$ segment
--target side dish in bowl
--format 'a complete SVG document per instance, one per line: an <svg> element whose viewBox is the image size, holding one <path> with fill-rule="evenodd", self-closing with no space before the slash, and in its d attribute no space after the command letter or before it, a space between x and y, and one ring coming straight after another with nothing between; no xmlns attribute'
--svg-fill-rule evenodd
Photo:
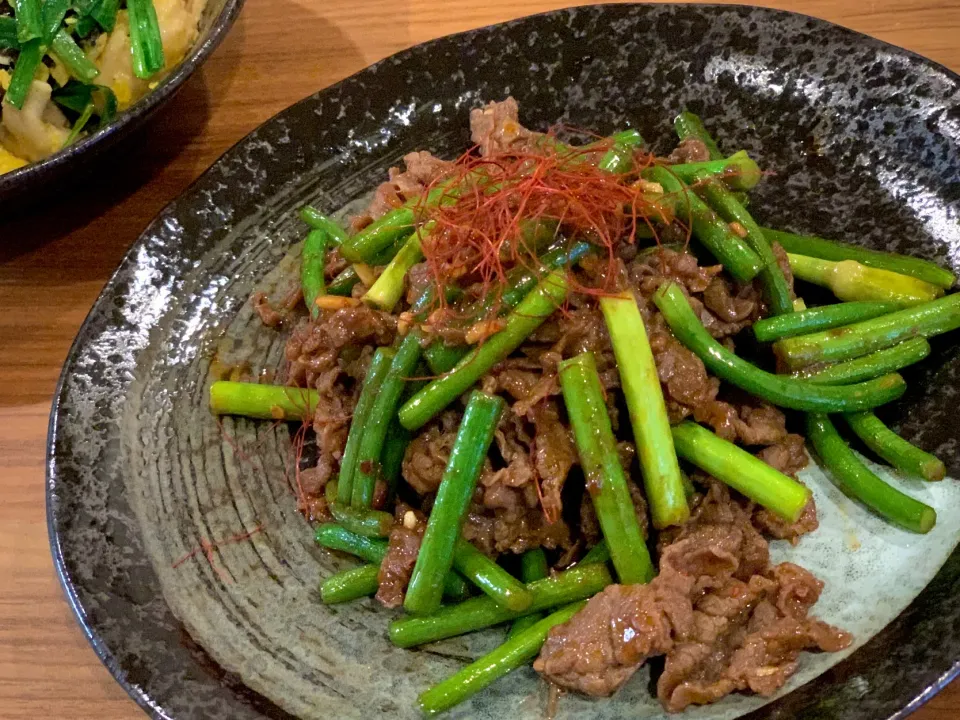
<svg viewBox="0 0 960 720"><path fill-rule="evenodd" d="M219 45L239 15L244 0L137 0L132 9L122 2L84 0L69 5L57 0L40 5L38 31L35 12L16 14L21 3L3 0L0 9L0 201L30 197L34 203L48 190L62 189L68 178L91 170L94 161L146 123L162 105L170 100Z"/></svg>
<svg viewBox="0 0 960 720"><path fill-rule="evenodd" d="M63 0L10 0L0 6L0 173L6 173L50 156L94 130L109 124L115 117L148 92L183 59L199 36L199 22L207 0L84 0L74 3Z"/></svg>

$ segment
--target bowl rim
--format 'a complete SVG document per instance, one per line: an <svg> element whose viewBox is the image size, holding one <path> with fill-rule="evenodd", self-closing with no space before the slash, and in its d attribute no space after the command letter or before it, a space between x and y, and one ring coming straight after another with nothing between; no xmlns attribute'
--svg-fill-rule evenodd
<svg viewBox="0 0 960 720"><path fill-rule="evenodd" d="M55 453L61 402L65 394L69 370L88 334L96 323L97 306L104 297L116 292L124 268L135 259L145 239L161 226L182 199L209 178L219 164L241 152L243 147L262 128L272 123L296 106L309 102L322 93L333 92L358 76L406 57L418 48L542 17L582 9L604 10L618 8L666 7L714 11L760 11L771 15L792 16L841 30L853 40L865 40L936 69L960 86L960 73L917 52L835 22L801 12L745 3L687 2L607 2L570 5L435 37L402 49L375 62L290 104L253 128L220 156L191 183L158 212L124 254L85 317L66 356L53 395L46 442L45 489L47 529L56 574L67 601L91 647L115 680L149 716L166 720L173 720L141 686L127 680L114 653L106 645L88 621L85 609L70 576L59 540L56 511L55 490L60 479ZM939 673L935 680L922 687L911 686L902 705L882 716L882 720L903 720L960 676L960 657L956 657L947 667L938 667ZM853 654L826 672L774 701L778 702L825 678L850 661L854 655L866 653L879 636L904 618L944 572L942 567L935 577L903 611ZM220 33L216 43L221 39L245 0L227 0L226 5L234 7L234 15ZM760 717L771 705L765 705L740 717L750 720ZM950 556L960 555L960 544Z"/></svg>
<svg viewBox="0 0 960 720"><path fill-rule="evenodd" d="M0 195L5 192L16 193L22 188L27 188L41 177L50 173L63 172L78 156L104 150L121 137L141 124L164 103L175 95L187 80L208 58L223 40L235 22L246 0L225 0L223 7L211 25L210 32L193 45L189 53L156 87L134 103L130 108L119 113L114 121L75 143L59 150L46 158L0 175Z"/></svg>

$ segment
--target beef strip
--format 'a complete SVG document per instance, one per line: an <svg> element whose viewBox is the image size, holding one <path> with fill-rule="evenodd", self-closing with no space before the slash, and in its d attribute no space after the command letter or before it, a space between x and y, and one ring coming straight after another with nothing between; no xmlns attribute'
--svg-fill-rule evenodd
<svg viewBox="0 0 960 720"><path fill-rule="evenodd" d="M766 443L770 445L757 453L757 457L783 473L795 478L798 473L807 466L809 459L806 451L804 438L796 434L785 434L782 438L774 443Z"/></svg>
<svg viewBox="0 0 960 720"><path fill-rule="evenodd" d="M396 333L396 318L390 314L375 310L364 305L320 313L317 319L305 322L296 327L284 351L289 362L288 383L311 387L314 373L328 368L337 360L342 359L346 362L360 354L359 348L366 345L375 346L390 345Z"/></svg>
<svg viewBox="0 0 960 720"><path fill-rule="evenodd" d="M265 292L257 292L251 297L251 302L262 323L268 327L277 327L283 322L284 316L272 307Z"/></svg>
<svg viewBox="0 0 960 720"><path fill-rule="evenodd" d="M387 552L381 564L378 576L379 587L375 598L387 608L400 607L403 603L407 586L412 575L426 527L426 516L399 502L396 509L398 523L390 533ZM409 515L413 519L412 523L404 522Z"/></svg>
<svg viewBox="0 0 960 720"><path fill-rule="evenodd" d="M658 695L665 709L674 713L692 704L710 703L734 691L750 691L768 695L783 685L796 668L801 650L839 651L853 640L848 634L807 615L823 585L808 572L789 562L771 567L766 543L751 524L750 509L734 501L721 486L712 484L683 528L664 534L659 574L649 585L611 586L590 600L585 608L567 623L552 629L533 667L559 686L599 697L614 693L651 656L666 655L666 666L658 682Z"/></svg>
<svg viewBox="0 0 960 720"><path fill-rule="evenodd" d="M463 528L464 537L489 554L508 552L520 553L536 547L558 548L570 546L570 530L560 517L562 511L560 494L570 468L576 460L575 450L567 429L560 423L557 405L552 402L538 404L533 410L532 423L512 412L503 417L495 434L495 445L504 462L496 469L488 459L478 481L476 494ZM422 495L431 495L438 488L453 446L462 412L448 409L409 444L401 471L406 482ZM543 437L540 447L534 442L535 434ZM549 520L544 508L550 508L551 515Z"/></svg>
<svg viewBox="0 0 960 720"><path fill-rule="evenodd" d="M806 650L837 652L852 643L851 635L806 615L819 596L823 584L807 571L791 563L784 563L770 569L765 576L753 576L746 585L734 580L721 588L707 593L694 604L694 614L705 618L697 631L679 641L668 654L664 671L658 681L658 696L667 711L678 712L692 704L709 704L734 691L748 691L768 696L778 690L797 669L800 652Z"/></svg>
<svg viewBox="0 0 960 720"><path fill-rule="evenodd" d="M291 316L291 311L302 301L302 292L298 282L284 292L278 301L272 303L265 292L255 292L251 298L251 303L259 316L262 323L268 327L277 327L281 325Z"/></svg>
<svg viewBox="0 0 960 720"><path fill-rule="evenodd" d="M754 509L752 520L755 526L767 535L779 539L785 539L795 545L799 542L800 537L817 529L819 525L814 498L811 497L797 521L791 523L771 511L759 506ZM763 449L757 453L757 457L773 467L790 476L796 478L797 473L807 465L809 460L802 435L789 434L779 442Z"/></svg>
<svg viewBox="0 0 960 720"><path fill-rule="evenodd" d="M428 424L421 433L412 440L406 451L402 465L402 474L404 479L418 494L425 495L435 492L439 487L456 438L456 434L461 415L459 412L449 410L442 413Z"/></svg>
<svg viewBox="0 0 960 720"><path fill-rule="evenodd" d="M445 174L453 167L453 163L434 157L429 151L415 151L403 156L405 168L402 172L398 167L391 167L388 172L389 180L378 186L370 205L365 213L353 221L354 227L359 228L383 215L387 212L402 205L409 200L420 195L428 185Z"/></svg>
<svg viewBox="0 0 960 720"><path fill-rule="evenodd" d="M504 463L502 468L484 470L479 481L484 512L472 511L468 518L469 532L480 544L495 551L520 553L538 547L556 548L569 546L570 531L559 515L562 510L560 494L570 468L576 459L569 431L560 424L557 406L551 402L536 406L532 424L513 412L503 418L495 434L495 443ZM551 439L538 449L534 439L539 431Z"/></svg>
<svg viewBox="0 0 960 720"><path fill-rule="evenodd" d="M820 526L820 522L817 518L817 507L812 496L796 522L789 522L778 515L758 505L753 512L753 524L763 533L779 540L789 540L791 544L796 545L802 536L812 532ZM794 478L805 467L809 461L802 436L790 434L781 441L758 452L757 457L781 472Z"/></svg>
<svg viewBox="0 0 960 720"><path fill-rule="evenodd" d="M759 293L753 284L748 284L734 290L733 284L721 277L715 277L704 291L702 297L702 306L698 306L698 302L691 302L705 326L714 338L722 339L734 335L752 324L759 316L761 305Z"/></svg>
<svg viewBox="0 0 960 720"><path fill-rule="evenodd" d="M678 164L700 162L707 162L710 158L710 153L703 141L693 137L689 137L682 140L668 158L668 162L672 164Z"/></svg>
<svg viewBox="0 0 960 720"><path fill-rule="evenodd" d="M674 622L682 626L692 615L688 598L690 581L673 575L670 580L680 582L679 587L659 577L649 585L612 585L595 596L567 623L551 630L539 656L534 663L534 669L551 682L563 688L598 697L611 695L626 682L648 657L665 654L673 645Z"/></svg>
<svg viewBox="0 0 960 720"><path fill-rule="evenodd" d="M691 415L696 420L710 425L721 438L749 445L765 445L779 443L787 436L785 418L777 408L763 404L735 404L717 399L720 389L720 381L709 375L702 361L692 352L679 343L666 326L661 315L651 311L648 324L648 333L670 418L675 423Z"/></svg>
<svg viewBox="0 0 960 720"><path fill-rule="evenodd" d="M688 295L703 293L712 282L722 271L722 266L699 266L695 257L691 254L664 248L654 252L641 254L625 268L630 282L644 298L650 298L665 280L672 280L682 286Z"/></svg>
<svg viewBox="0 0 960 720"><path fill-rule="evenodd" d="M318 472L326 483L343 451L360 381L365 376L373 346L391 343L396 331L396 320L390 315L361 306L322 313L318 318L304 321L295 328L285 347L285 353L288 364L286 382L290 385L313 388L318 392L317 406L313 408L313 425L318 441Z"/></svg>
<svg viewBox="0 0 960 720"><path fill-rule="evenodd" d="M351 264L342 255L339 247L334 247L328 251L325 258L324 271L325 278L328 282L334 278L347 268Z"/></svg>
<svg viewBox="0 0 960 720"><path fill-rule="evenodd" d="M558 521L562 514L561 494L567 477L571 468L578 460L575 447L569 429L560 422L558 405L553 401L545 401L532 407L534 466L539 479L543 510L547 517Z"/></svg>
<svg viewBox="0 0 960 720"><path fill-rule="evenodd" d="M516 100L511 96L500 102L491 102L481 108L473 108L470 113L471 141L479 146L481 155L488 155L498 152L521 149L529 145L538 135L524 128L519 122L519 109Z"/></svg>

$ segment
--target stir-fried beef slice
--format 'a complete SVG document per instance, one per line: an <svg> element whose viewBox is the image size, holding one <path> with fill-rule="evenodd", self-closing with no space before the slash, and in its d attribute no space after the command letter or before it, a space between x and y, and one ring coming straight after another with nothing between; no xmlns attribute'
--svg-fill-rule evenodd
<svg viewBox="0 0 960 720"><path fill-rule="evenodd" d="M711 425L720 436L732 441L740 439L750 443L777 442L786 432L773 429L780 417L773 408L740 411L732 404L717 400L721 381L709 375L702 361L675 338L649 298L666 279L676 281L683 287L695 311L708 329L716 336L721 337L736 332L751 321L758 309L755 292L749 287L742 288L736 295L732 295L729 284L716 276L722 266L700 267L692 255L665 249L640 257L626 269L630 280L640 295L638 300L645 323L671 421L677 422L692 415L696 420Z"/></svg>
<svg viewBox="0 0 960 720"><path fill-rule="evenodd" d="M785 539L796 545L800 537L817 529L819 525L815 502L812 496L798 520L791 523L774 513L760 506L755 507L753 518L754 525L766 535L779 539ZM809 459L805 449L803 436L789 433L783 440L763 449L756 456L773 467L794 478L808 463Z"/></svg>
<svg viewBox="0 0 960 720"><path fill-rule="evenodd" d="M529 399L535 394L544 374L540 362L531 358L523 357L513 357L505 360L495 366L483 380L489 387L489 392L494 393L502 391L507 393L514 401L525 401ZM522 416L528 414L518 412L514 414Z"/></svg>
<svg viewBox="0 0 960 720"><path fill-rule="evenodd" d="M702 294L702 306L696 298L691 298L691 303L704 325L713 337L720 339L734 335L753 323L759 317L760 305L760 296L753 284L743 285L734 293L731 283L721 277L715 277Z"/></svg>
<svg viewBox="0 0 960 720"><path fill-rule="evenodd" d="M479 146L481 155L487 155L499 152L522 149L528 146L539 134L528 130L519 124L519 110L517 102L512 96L500 102L491 102L481 108L473 108L470 113L471 141Z"/></svg>
<svg viewBox="0 0 960 720"><path fill-rule="evenodd" d="M660 313L651 313L647 325L648 335L671 422L678 422L692 414L695 408L705 408L715 402L720 386L719 380L708 375L703 362L692 352L683 346L667 329Z"/></svg>
<svg viewBox="0 0 960 720"><path fill-rule="evenodd" d="M502 390L515 400L512 408L514 413L520 416L532 416L536 406L551 397L560 394L559 382L555 369L544 371L540 363L524 358L511 358L502 362L483 378L482 385L484 391L493 394Z"/></svg>
<svg viewBox="0 0 960 720"><path fill-rule="evenodd" d="M343 308L329 313L325 313L318 323L326 337L324 343L327 348L334 347L342 349L352 346L368 344L379 346L392 344L396 331L396 319L392 314L379 311L365 305L355 307Z"/></svg>
<svg viewBox="0 0 960 720"><path fill-rule="evenodd" d="M299 471L297 479L300 491L306 496L319 496L323 494L326 485L330 478L330 474L319 467L314 467L305 469Z"/></svg>
<svg viewBox="0 0 960 720"><path fill-rule="evenodd" d="M598 543L602 537L602 533L592 500L589 493L584 493L581 498L579 513L579 526L580 534L585 542L587 547L592 547Z"/></svg>
<svg viewBox="0 0 960 720"><path fill-rule="evenodd" d="M745 626L751 611L771 588L772 582L760 576L754 576L747 582L730 578L705 594L694 603L693 613L695 618L691 633L676 638L676 645L668 652L664 670L657 682L658 696L665 708L672 711L693 702L704 704L716 701L737 689L736 682L725 675L725 670L746 636Z"/></svg>
<svg viewBox="0 0 960 720"><path fill-rule="evenodd" d="M317 436L319 452L319 467L328 477L333 468L333 461L341 456L344 447L360 381L365 376L373 346L391 343L396 331L396 320L388 314L360 306L322 313L318 318L303 322L295 328L285 347L285 354L288 364L286 381L290 386L314 388L318 393L317 405L313 409L313 425Z"/></svg>
<svg viewBox="0 0 960 720"><path fill-rule="evenodd" d="M556 362L589 351L597 355L598 366L606 366L607 354L612 362L612 347L606 325L601 312L595 303L578 304L571 299L571 305L563 315L555 315L542 324L529 338L528 342L534 345L535 352L530 355L539 359L542 370L555 370Z"/></svg>
<svg viewBox="0 0 960 720"><path fill-rule="evenodd" d="M495 529L496 521L491 511L475 498L468 510L462 529L462 536L486 554L493 556L496 551L496 534Z"/></svg>
<svg viewBox="0 0 960 720"><path fill-rule="evenodd" d="M325 278L328 282L338 275L347 268L350 264L341 254L339 247L334 247L328 251L325 258L324 271Z"/></svg>
<svg viewBox="0 0 960 720"><path fill-rule="evenodd" d="M332 518L327 501L324 495L324 489L332 474L329 462L324 462L325 458L321 457L320 464L315 467L301 470L297 473L297 496L298 500L297 509L305 515L310 522L329 522Z"/></svg>
<svg viewBox="0 0 960 720"><path fill-rule="evenodd" d="M675 626L684 627L691 621L689 580L673 575L668 582L659 578L649 585L612 585L590 599L586 606L567 623L552 629L534 665L534 670L561 687L597 697L611 695L626 682L648 657L665 653L672 647Z"/></svg>
<svg viewBox="0 0 960 720"><path fill-rule="evenodd" d="M318 393L317 403L313 410L313 424L319 450L318 457L318 467L329 473L333 473L334 459L339 460L346 444L350 421L356 402L356 387L354 392L347 392L341 381L342 373L340 367L334 366L316 375L313 379L313 385Z"/></svg>
<svg viewBox="0 0 960 720"><path fill-rule="evenodd" d="M561 393L557 374L557 365L562 359L572 357L588 351L593 354L599 377L607 399L607 409L614 431L619 428L619 409L616 403L616 394L608 391L621 387L612 345L600 309L594 305L571 308L562 319L548 320L530 340L540 343L549 343L548 347L530 353L531 359L536 358L543 372L542 380L531 392L528 398L514 405L515 412L528 412L533 403L543 398Z"/></svg>
<svg viewBox="0 0 960 720"><path fill-rule="evenodd" d="M302 292L299 281L289 283L289 287L277 291L272 300L263 292L255 292L250 299L251 304L265 326L270 327L278 327L291 317L293 311L302 300Z"/></svg>
<svg viewBox="0 0 960 720"><path fill-rule="evenodd" d="M549 522L540 507L535 488L530 483L517 490L501 485L493 489L484 489L484 503L473 502L469 510L463 528L463 536L483 551L491 555L508 552L521 553L539 547L550 549L568 549L571 545L570 528L561 520ZM495 503L497 507L490 508L486 503Z"/></svg>
<svg viewBox="0 0 960 720"><path fill-rule="evenodd" d="M649 310L647 324L650 342L671 421L677 422L692 415L696 421L710 425L717 434L724 439L749 445L772 445L782 442L787 436L785 416L775 407L754 402L736 404L716 399L720 390L720 380L709 375L701 359L681 344L670 332L660 314Z"/></svg>
<svg viewBox="0 0 960 720"><path fill-rule="evenodd" d="M738 409L739 422L737 426L737 435L740 442L745 445L774 445L784 442L788 437L786 429L786 418L781 411L770 405L762 404L757 406L745 404L741 404Z"/></svg>
<svg viewBox="0 0 960 720"><path fill-rule="evenodd" d="M626 266L626 275L630 283L646 301L666 281L676 282L682 287L695 313L713 337L721 340L734 335L757 319L761 310L760 294L756 286L752 283L741 286L735 286L719 275L722 271L722 265L700 267L693 255L664 248L655 252L640 254Z"/></svg>
<svg viewBox="0 0 960 720"><path fill-rule="evenodd" d="M702 403L693 409L694 419L709 424L719 436L730 441L748 445L771 445L783 442L787 437L785 416L776 408L768 405L735 404L717 400Z"/></svg>
<svg viewBox="0 0 960 720"><path fill-rule="evenodd" d="M785 562L773 567L771 573L773 578L778 584L778 590L773 601L777 609L782 615L797 619L805 619L812 608L817 602L825 584L806 569L793 563Z"/></svg>
<svg viewBox="0 0 960 720"><path fill-rule="evenodd" d="M512 413L504 416L495 434L495 444L504 463L496 470L488 459L481 474L475 498L469 509L463 530L464 537L489 554L508 552L519 553L540 546L549 548L568 547L570 543L570 530L560 517L562 510L560 493L569 470L576 458L569 431L560 423L556 404L549 402L535 407L532 423ZM411 443L405 455L402 470L405 481L421 495L432 494L439 486L455 440L461 414L456 411L447 411L428 425ZM543 446L538 448L534 440L535 434L542 434ZM546 516L544 507L551 507L552 523Z"/></svg>
<svg viewBox="0 0 960 720"><path fill-rule="evenodd" d="M612 346L610 342L609 334L602 314L596 306L589 305L571 310L560 323L560 335L552 347L552 351L559 354L563 357L572 357L588 351L600 356L595 359L599 362L606 359L605 354L610 353L612 358Z"/></svg>
<svg viewBox="0 0 960 720"><path fill-rule="evenodd" d="M716 434L722 438L732 442L737 439L739 420L737 409L731 404L717 400L708 400L693 407L692 412L694 419L700 422L711 426ZM689 408L682 408L688 412Z"/></svg>
<svg viewBox="0 0 960 720"><path fill-rule="evenodd" d="M797 669L800 651L815 651L836 652L848 647L852 639L847 633L815 619L797 620L790 618L778 618L768 625L756 623L761 629L750 632L731 658L729 666L724 672L725 678L734 684L734 690L749 691L765 696L770 696L782 687ZM675 692L665 704L668 710L678 711L683 709L692 702L700 704L699 700ZM755 611L751 621L758 615Z"/></svg>
<svg viewBox="0 0 960 720"><path fill-rule="evenodd" d="M683 139L668 157L668 162L672 164L681 164L699 162L705 162L710 160L710 154L708 149L704 143L699 138L689 137Z"/></svg>
<svg viewBox="0 0 960 720"><path fill-rule="evenodd" d="M540 406L539 424L542 431L549 425L556 446L546 446L541 454L537 452L534 440L538 425L536 420L530 427L525 419L512 413L503 418L495 434L495 443L505 465L499 469L487 468L480 477L481 502L486 511L482 515L492 516L492 523L479 522L484 531L474 530L478 535L484 535L496 552L521 552L540 546L551 548L569 545L569 529L560 518L562 508L559 494L574 456L572 443L566 430L559 422L555 404L550 407ZM540 486L541 482L550 487L552 495L548 497ZM555 508L556 514L548 514L547 507Z"/></svg>
<svg viewBox="0 0 960 720"><path fill-rule="evenodd" d="M569 429L562 424L559 418L559 408L555 402L545 401L532 407L532 419L534 427L534 463L536 472L539 479L543 510L548 517L557 520L562 516L561 493L570 469L577 461L577 455Z"/></svg>
<svg viewBox="0 0 960 720"><path fill-rule="evenodd" d="M453 163L434 157L429 151L415 151L403 156L405 168L402 172L398 167L391 167L388 173L389 179L378 187L365 214L354 220L354 226L359 228L383 215L392 209L399 207L409 200L420 195L429 184L453 168Z"/></svg>
<svg viewBox="0 0 960 720"><path fill-rule="evenodd" d="M796 476L810 462L806 451L804 438L796 434L785 434L782 438L773 443L764 442L769 446L757 453L757 457L778 470L792 477Z"/></svg>
<svg viewBox="0 0 960 720"><path fill-rule="evenodd" d="M424 430L411 441L405 453L402 465L402 474L405 481L421 495L436 492L440 484L456 438L456 434L461 417L459 412L447 410L427 425Z"/></svg>
<svg viewBox="0 0 960 720"><path fill-rule="evenodd" d="M553 629L534 667L554 683L592 695L609 695L621 686L649 656L670 652L675 638L687 638L695 632L696 618L693 611L693 596L726 582L744 565L744 570L767 566L754 557L757 551L745 537L753 529L743 525L744 511L715 507L722 499L702 502L700 512L680 531L677 539L662 550L659 575L648 585L612 586L589 601L585 609L566 624ZM724 516L734 513L738 523L707 522Z"/></svg>
<svg viewBox="0 0 960 720"><path fill-rule="evenodd" d="M342 358L346 360L354 359L359 355L363 346L373 346L390 345L396 333L396 320L391 314L378 311L366 306L358 306L320 313L319 317L298 325L286 345L285 354L289 363L288 382L303 386L312 386L311 372L323 372Z"/></svg>
<svg viewBox="0 0 960 720"><path fill-rule="evenodd" d="M815 500L811 497L797 521L791 523L774 513L764 508L757 506L753 516L753 523L761 532L773 538L788 540L791 544L796 545L802 536L816 530L819 526Z"/></svg>
<svg viewBox="0 0 960 720"><path fill-rule="evenodd" d="M425 516L400 503L397 508L398 525L394 527L389 536L387 552L381 564L378 576L379 586L375 598L387 608L400 607L403 603L406 589L414 569L426 526Z"/></svg>
<svg viewBox="0 0 960 720"><path fill-rule="evenodd" d="M695 603L696 633L680 642L668 653L664 671L658 681L658 696L667 711L678 712L692 704L706 704L717 700L734 691L750 691L767 696L781 688L796 669L800 652L806 650L839 651L853 642L850 635L815 618L808 618L807 613L819 595L822 584L808 572L788 562L770 569L765 576L753 576L747 584L734 580L727 585L707 593Z"/></svg>
<svg viewBox="0 0 960 720"><path fill-rule="evenodd" d="M561 520L549 521L540 507L532 507L528 504L514 508L495 511L493 530L494 534L494 548L497 553L510 552L518 554L540 547L548 549L567 548L571 542L569 527Z"/></svg>
<svg viewBox="0 0 960 720"><path fill-rule="evenodd" d="M536 481L536 472L532 458L531 448L533 439L523 419L509 412L503 416L494 434L494 441L504 462L504 467L484 473L480 479L480 484L489 490L504 486L510 488L520 488Z"/></svg>
<svg viewBox="0 0 960 720"><path fill-rule="evenodd" d="M261 321L266 327L277 327L283 322L284 316L279 312L273 308L265 292L257 292L251 297L251 302Z"/></svg>
<svg viewBox="0 0 960 720"><path fill-rule="evenodd" d="M766 541L750 523L750 513L732 501L721 505L708 500L706 505L701 504L701 510L681 529L677 538L662 550L660 562L661 573L666 565L686 574L702 576L697 582L697 587L702 589L704 578L732 576L746 582L752 575L763 573L769 562L769 549Z"/></svg>
<svg viewBox="0 0 960 720"><path fill-rule="evenodd" d="M772 512L731 491L718 481L702 473L696 472L690 476L698 484L708 488L705 494L695 496L693 502L692 517L710 519L714 522L744 522L748 519L759 532L769 537L787 540L796 545L802 536L818 528L818 521L815 502L812 497L796 522L791 523ZM669 529L661 533L661 547L677 539L679 531L675 529ZM788 442L795 442L792 438L798 438L802 442L800 436L790 435Z"/></svg>
<svg viewBox="0 0 960 720"><path fill-rule="evenodd" d="M409 305L413 305L420 297L423 292L430 286L432 279L432 273L429 264L425 262L414 264L407 274L407 285L406 300Z"/></svg>
<svg viewBox="0 0 960 720"><path fill-rule="evenodd" d="M597 696L613 694L650 656L666 654L666 667L658 682L658 695L667 711L678 711L691 704L707 704L737 690L769 694L780 688L796 667L799 653L804 650L836 651L850 644L850 635L806 615L818 598L823 585L808 571L789 563L770 567L768 545L750 523L752 505L738 503L721 485L712 482L694 507L690 521L682 528L661 534L660 574L648 585L612 586L590 600L585 608L568 622L551 630L534 668L562 687Z"/></svg>
<svg viewBox="0 0 960 720"><path fill-rule="evenodd" d="M711 283L723 270L722 265L710 266L700 266L692 254L684 252L677 252L668 248L662 248L655 252L640 254L627 267L627 274L630 282L644 298L650 298L663 282L668 280L676 282L683 287L688 295L694 295L704 293Z"/></svg>

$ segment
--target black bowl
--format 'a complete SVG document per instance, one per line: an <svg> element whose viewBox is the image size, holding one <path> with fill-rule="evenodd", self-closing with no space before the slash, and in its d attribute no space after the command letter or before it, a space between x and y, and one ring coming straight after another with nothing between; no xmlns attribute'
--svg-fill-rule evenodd
<svg viewBox="0 0 960 720"><path fill-rule="evenodd" d="M44 159L0 176L0 204L17 197L22 197L46 187L57 187L66 181L71 173L81 173L87 170L90 162L142 127L155 112L175 95L198 67L203 64L221 42L237 18L245 0L209 0L201 17L199 37L187 55L158 86L118 116L113 122L74 144Z"/></svg>
<svg viewBox="0 0 960 720"><path fill-rule="evenodd" d="M367 193L404 152L423 147L451 157L468 145L467 111L484 100L517 96L525 125L539 129L558 122L603 133L633 125L661 152L673 144L672 116L685 105L703 115L727 149L744 148L776 172L757 189L751 206L761 221L932 258L960 267L960 77L926 59L823 21L778 11L735 6L613 5L559 11L433 41L405 51L292 106L239 143L154 221L130 251L86 320L66 363L52 412L48 456L48 521L55 562L70 603L97 653L130 695L155 717L187 718L340 717L415 716L411 696L498 639L494 632L410 652L392 650L384 636L387 614L365 601L331 608L320 606L315 584L324 571L349 564L315 548L283 474L291 442L285 428L226 418L223 431L245 449L252 469L237 460L206 408L205 389L212 356L223 338L256 367L282 358L282 336L258 324L246 299L304 233L294 211L307 200L331 211ZM948 541L928 573L887 618L901 613L854 654L794 692L752 712L750 718L901 718L960 671L960 554ZM960 344L946 336L930 361L907 378L912 392L886 416L912 439L941 454L957 478L960 462L955 396L960 369ZM540 717L540 705L520 701L537 686L529 670L505 678L452 717ZM864 573L830 583L835 610L871 614L881 605L870 592L844 599L841 593L863 581ZM863 540L889 530L889 552L929 540L886 528L851 504L848 509ZM646 689L636 681L612 700L591 705L567 696L560 709L598 718ZM211 549L212 568L196 550L201 540L224 541L250 533L250 541ZM956 509L943 503L939 528L955 528ZM726 701L697 715L719 717L731 709ZM910 570L886 585L900 587L911 583ZM830 493L838 495L822 477L816 491ZM849 552L842 537L829 553ZM950 479L929 492L957 487Z"/></svg>

